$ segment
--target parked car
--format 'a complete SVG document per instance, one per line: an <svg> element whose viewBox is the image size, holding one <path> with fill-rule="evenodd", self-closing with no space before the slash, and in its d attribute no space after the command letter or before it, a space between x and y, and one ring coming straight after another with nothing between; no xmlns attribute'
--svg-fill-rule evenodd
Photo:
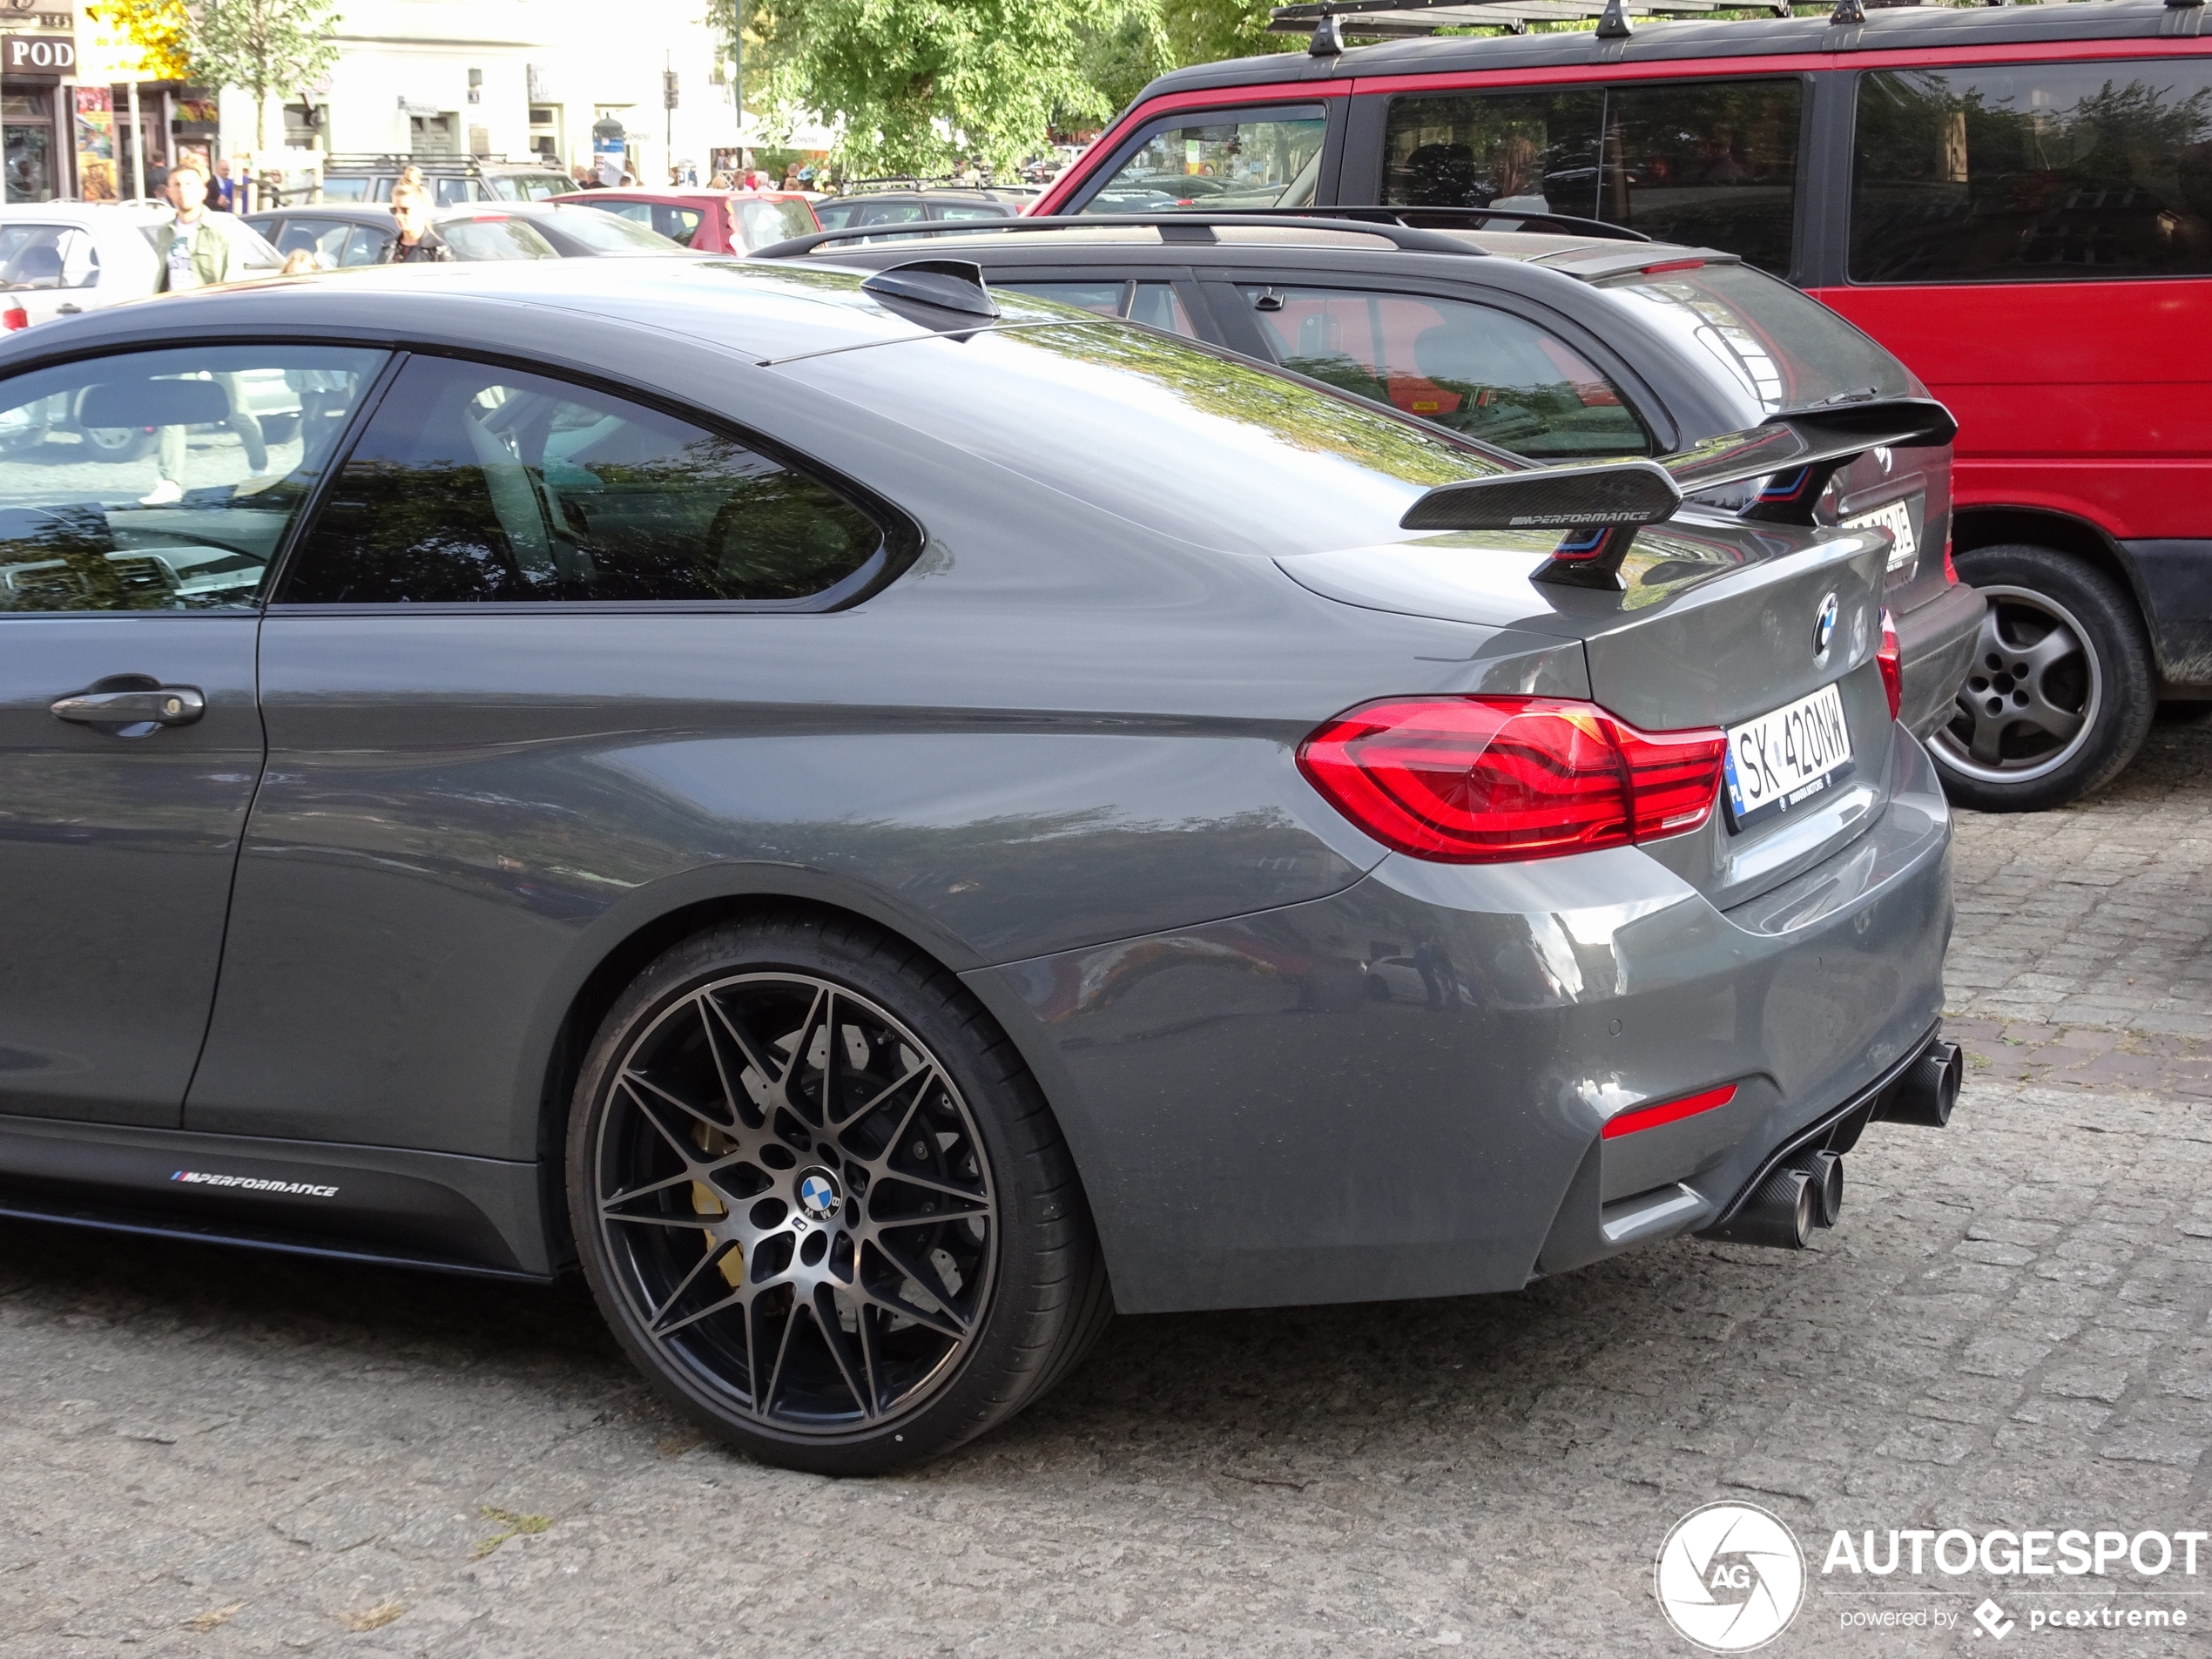
<svg viewBox="0 0 2212 1659"><path fill-rule="evenodd" d="M1584 32L1403 40L1334 51L1336 35L1371 23L1408 35L1434 25L1417 4L1339 20L1316 37L1316 51L1184 69L1157 80L1054 186L1035 211L1055 214L1158 205L1154 188L1199 169L1252 202L1524 207L1590 214L1677 243L1722 247L1811 292L1893 349L1959 417L1952 552L1961 575L1993 598L1975 669L1933 748L1954 798L1989 810L2050 806L2108 781L2138 748L2158 698L2212 698L2212 443L2198 408L2212 363L2212 48L2190 10L2146 0L2094 5L1869 9L1863 17L1668 22L1622 40ZM1323 8L1278 10L1288 26Z"/></svg>
<svg viewBox="0 0 2212 1659"><path fill-rule="evenodd" d="M987 190L942 187L909 190L883 190L837 196L815 202L814 212L822 229L840 231L925 223L961 223L1016 217L1025 199Z"/></svg>
<svg viewBox="0 0 2212 1659"><path fill-rule="evenodd" d="M1866 396L1925 397L1926 390L1891 353L1812 300L1730 256L1635 239L1567 234L1579 221L1551 219L1552 233L1181 214L1108 229L1092 221L1020 219L930 246L933 256L974 260L995 286L1138 320L1291 369L1534 460L1556 462L1665 454L1795 411ZM1973 661L1986 605L1946 564L1952 464L1948 445L1868 454L1836 474L1812 507L1817 523L1886 528L1895 537L1884 591L1904 652L1906 725L1924 738L1944 725ZM829 232L762 253L879 268L915 258L909 233L899 231L867 247ZM1426 217L1480 223L1487 215L1463 211Z"/></svg>
<svg viewBox="0 0 2212 1659"><path fill-rule="evenodd" d="M698 189L651 190L609 188L572 192L552 199L562 205L591 207L658 233L697 253L742 253L819 228L805 194L789 192L728 192Z"/></svg>
<svg viewBox="0 0 2212 1659"><path fill-rule="evenodd" d="M684 249L644 227L549 204L506 204L442 209L433 216L434 226L461 261L471 261L676 253ZM247 218L285 255L302 247L313 253L322 269L380 264L396 234L389 208L327 204L254 213Z"/></svg>
<svg viewBox="0 0 2212 1659"><path fill-rule="evenodd" d="M173 218L172 211L148 204L111 205L52 202L0 206L0 331L15 331L55 319L148 296L155 292L158 273L152 249L152 231ZM245 276L273 273L283 260L262 237L232 216L215 213L210 221L232 239L234 269Z"/></svg>
<svg viewBox="0 0 2212 1659"><path fill-rule="evenodd" d="M963 280L938 263L867 275L724 260L418 267L191 293L0 341L0 419L71 399L116 423L203 425L226 407L214 374L280 373L322 400L271 481L224 442L194 446L180 502L149 519L135 503L152 471L0 462L0 750L11 779L0 853L15 969L0 978L0 1211L529 1279L577 1259L627 1352L683 1410L765 1460L853 1474L930 1455L1000 1422L1074 1366L1109 1313L1503 1291L1689 1229L1798 1247L1841 1199L1841 1160L1871 1120L1947 1117L1959 1055L1939 1042L1951 822L1925 752L1902 731L1879 614L1889 536L1743 519L1682 493L1947 430L1940 408L1906 399L1766 427L1689 455L1560 472L1221 351ZM1448 995L1375 996L1364 965L1410 956Z"/></svg>
<svg viewBox="0 0 2212 1659"><path fill-rule="evenodd" d="M340 153L327 158L320 172L323 202L389 202L392 187L409 165L419 169L436 203L448 206L485 201L515 202L544 200L575 189L575 180L557 165L542 159L517 162L446 154L407 155Z"/></svg>

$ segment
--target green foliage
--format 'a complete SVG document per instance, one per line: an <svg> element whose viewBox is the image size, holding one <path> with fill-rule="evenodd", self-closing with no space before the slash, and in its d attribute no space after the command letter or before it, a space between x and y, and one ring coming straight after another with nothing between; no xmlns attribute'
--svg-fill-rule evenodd
<svg viewBox="0 0 2212 1659"><path fill-rule="evenodd" d="M267 149L267 108L272 98L288 98L315 83L334 65L340 53L333 35L339 20L333 0L203 0L199 16L189 36L190 56L198 78L219 87L245 91L256 99L258 152Z"/></svg>
<svg viewBox="0 0 2212 1659"><path fill-rule="evenodd" d="M1304 50L1307 43L1305 37L1268 33L1271 0L1165 0L1163 21L1169 44L1170 64L1178 66L1280 51Z"/></svg>
<svg viewBox="0 0 2212 1659"><path fill-rule="evenodd" d="M1149 82L1171 66L1171 49L1157 6L1146 3L1104 10L1081 26L1082 44L1081 68L1086 80L1099 91L1107 108L1116 111L1128 106ZM1082 125L1063 111L1055 120L1055 126L1063 129Z"/></svg>

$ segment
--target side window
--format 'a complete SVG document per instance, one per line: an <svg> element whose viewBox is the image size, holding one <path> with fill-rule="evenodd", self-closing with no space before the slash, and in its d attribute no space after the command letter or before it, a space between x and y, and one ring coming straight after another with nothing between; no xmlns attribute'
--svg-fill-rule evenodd
<svg viewBox="0 0 2212 1659"><path fill-rule="evenodd" d="M292 563L279 603L454 603L563 600L793 602L820 595L872 563L883 541L876 522L820 482L722 435L605 394L506 369L424 356L409 361L380 406Z"/></svg>
<svg viewBox="0 0 2212 1659"><path fill-rule="evenodd" d="M68 286L64 274L64 246L73 234L67 226L46 225L17 225L0 229L0 288L13 290L52 289Z"/></svg>
<svg viewBox="0 0 2212 1659"><path fill-rule="evenodd" d="M945 221L972 221L1001 219L1008 216L998 208L977 204L954 203L939 206L935 217Z"/></svg>
<svg viewBox="0 0 2212 1659"><path fill-rule="evenodd" d="M1155 130L1078 212L1094 213L1215 208L1307 206L1313 203L1325 132L1325 111L1318 105L1247 115L1224 111L1180 118Z"/></svg>
<svg viewBox="0 0 2212 1659"><path fill-rule="evenodd" d="M72 229L64 233L58 245L63 261L62 287L83 288L97 287L99 278L99 257L92 238L83 231Z"/></svg>
<svg viewBox="0 0 2212 1659"><path fill-rule="evenodd" d="M594 200L588 205L652 229L653 208L651 204L628 200L604 202Z"/></svg>
<svg viewBox="0 0 2212 1659"><path fill-rule="evenodd" d="M667 205L652 205L651 228L686 246L691 246L704 215L699 210Z"/></svg>
<svg viewBox="0 0 2212 1659"><path fill-rule="evenodd" d="M1096 281L1068 282L1026 281L993 285L1036 297L1076 306L1105 317L1130 320L1190 339L1197 333L1172 284L1165 281Z"/></svg>
<svg viewBox="0 0 2212 1659"><path fill-rule="evenodd" d="M826 201L815 204L814 211L820 227L825 230L843 230L851 225L861 205L857 200Z"/></svg>
<svg viewBox="0 0 2212 1659"><path fill-rule="evenodd" d="M283 221L275 244L280 253L288 254L303 248L314 254L320 268L331 269L341 264L352 227L339 220L301 218L290 218Z"/></svg>
<svg viewBox="0 0 2212 1659"><path fill-rule="evenodd" d="M921 203L869 203L862 206L855 223L861 226L901 224L923 220L927 215Z"/></svg>
<svg viewBox="0 0 2212 1659"><path fill-rule="evenodd" d="M33 372L0 383L0 611L250 609L259 602L266 570L287 528L320 476L348 417L385 359L381 352L293 346L219 346L99 358Z"/></svg>
<svg viewBox="0 0 2212 1659"><path fill-rule="evenodd" d="M1393 205L1501 206L1568 213L1629 226L1662 240L1720 247L1778 274L1790 269L1803 84L1795 78L1635 84L1537 91L1411 95L1393 99L1386 121L1386 198Z"/></svg>
<svg viewBox="0 0 2212 1659"><path fill-rule="evenodd" d="M374 264L380 261L393 234L364 226L354 229L347 239L340 263L347 266Z"/></svg>
<svg viewBox="0 0 2212 1659"><path fill-rule="evenodd" d="M1851 280L1859 282L2076 280L2134 276L2195 276L2212 273L2212 62L2177 57L2155 61L1870 72L1859 79L1849 258Z"/></svg>
<svg viewBox="0 0 2212 1659"><path fill-rule="evenodd" d="M347 201L362 201L369 199L371 180L365 177L327 176L322 183L322 199L331 202Z"/></svg>
<svg viewBox="0 0 2212 1659"><path fill-rule="evenodd" d="M1241 289L1280 366L1515 453L1542 460L1650 454L1651 439L1610 381L1570 347L1531 323L1487 306L1406 294L1248 286Z"/></svg>

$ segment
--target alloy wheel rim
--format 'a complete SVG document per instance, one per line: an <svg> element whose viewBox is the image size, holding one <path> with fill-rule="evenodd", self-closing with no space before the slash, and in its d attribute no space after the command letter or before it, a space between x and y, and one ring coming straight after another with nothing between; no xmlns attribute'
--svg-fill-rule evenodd
<svg viewBox="0 0 2212 1659"><path fill-rule="evenodd" d="M972 1113L942 1064L909 1028L872 1000L819 976L782 971L734 974L685 993L632 1041L615 1071L594 1150L597 1218L612 1278L637 1330L693 1387L727 1412L784 1433L824 1436L873 1430L913 1413L948 1383L979 1332L993 1283L1000 1221L989 1169Z"/></svg>
<svg viewBox="0 0 2212 1659"><path fill-rule="evenodd" d="M1959 688L1949 722L1934 734L1932 745L1947 770L1981 781L2017 785L2047 776L2071 760L2087 740L2105 697L2101 665L2080 618L2049 596L2013 585L1977 586L1987 601L1973 662Z"/></svg>

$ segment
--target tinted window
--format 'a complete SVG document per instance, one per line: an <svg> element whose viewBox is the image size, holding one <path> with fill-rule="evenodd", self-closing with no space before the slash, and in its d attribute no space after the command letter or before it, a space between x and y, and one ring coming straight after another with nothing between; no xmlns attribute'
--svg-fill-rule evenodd
<svg viewBox="0 0 2212 1659"><path fill-rule="evenodd" d="M1187 311L1170 282L1082 282L1024 281L996 285L1021 293L1081 307L1106 317L1128 319L1189 338L1197 335Z"/></svg>
<svg viewBox="0 0 2212 1659"><path fill-rule="evenodd" d="M396 380L335 483L328 503L304 542L280 597L284 603L448 603L549 600L792 601L821 593L868 563L882 540L875 522L822 485L724 436L622 400L542 378L446 359L415 358Z"/></svg>
<svg viewBox="0 0 2212 1659"><path fill-rule="evenodd" d="M1647 320L1674 336L1690 354L1717 368L1744 400L1747 426L1779 409L1797 408L1871 392L1886 396L1918 395L1922 390L1897 357L1831 310L1780 280L1737 264L1713 263L1686 269L1628 274L1600 285L1605 291L1642 308Z"/></svg>
<svg viewBox="0 0 2212 1659"><path fill-rule="evenodd" d="M1521 207L1591 217L1632 227L1662 240L1721 247L1778 274L1789 269L1803 84L1791 78L1664 84L1527 92L1423 94L1393 99L1386 126L1386 200L1406 205Z"/></svg>
<svg viewBox="0 0 2212 1659"><path fill-rule="evenodd" d="M907 223L923 220L926 216L924 207L916 202L864 203L854 223L865 226Z"/></svg>
<svg viewBox="0 0 2212 1659"><path fill-rule="evenodd" d="M354 230L347 239L341 263L349 266L379 263L393 234L364 226Z"/></svg>
<svg viewBox="0 0 2212 1659"><path fill-rule="evenodd" d="M362 201L369 199L371 179L361 176L348 177L326 175L322 182L321 192L323 199L330 201Z"/></svg>
<svg viewBox="0 0 2212 1659"><path fill-rule="evenodd" d="M2212 272L2212 62L2179 57L2155 62L1867 73L1859 86L1850 257L1851 276L1857 281L2029 280L2198 274Z"/></svg>
<svg viewBox="0 0 2212 1659"><path fill-rule="evenodd" d="M1449 300L1393 293L1248 286L1241 290L1280 366L1516 453L1545 459L1646 454L1650 447L1648 435L1607 378L1561 341L1520 318L1488 307Z"/></svg>
<svg viewBox="0 0 2212 1659"><path fill-rule="evenodd" d="M1264 118L1243 118L1224 111L1193 116L1153 132L1140 147L1078 211L1091 213L1147 211L1311 205L1314 196L1325 127L1325 113L1318 105L1270 112Z"/></svg>
<svg viewBox="0 0 2212 1659"><path fill-rule="evenodd" d="M358 228L342 221L293 217L283 220L275 244L279 252L287 255L302 248L314 254L320 268L331 269L343 264L349 240Z"/></svg>
<svg viewBox="0 0 2212 1659"><path fill-rule="evenodd" d="M443 222L436 226L440 237L450 246L457 260L499 260L558 258L557 251L535 228L516 219L502 218L484 219L464 219Z"/></svg>
<svg viewBox="0 0 2212 1659"><path fill-rule="evenodd" d="M652 227L661 234L687 247L692 244L703 219L703 213L698 209L657 204L652 206Z"/></svg>
<svg viewBox="0 0 2212 1659"><path fill-rule="evenodd" d="M677 245L646 225L637 224L626 218L591 212L587 208L556 207L550 210L556 227L585 246L601 253L669 253L677 251Z"/></svg>
<svg viewBox="0 0 2212 1659"><path fill-rule="evenodd" d="M814 205L814 212L821 229L841 230L851 225L861 205L858 200L823 201Z"/></svg>
<svg viewBox="0 0 2212 1659"><path fill-rule="evenodd" d="M977 204L946 204L936 206L935 217L945 221L970 221L1009 217L1005 211L998 207Z"/></svg>
<svg viewBox="0 0 2212 1659"><path fill-rule="evenodd" d="M254 605L280 539L320 475L354 405L384 360L381 353L300 347L220 347L106 357L18 376L0 384L0 610L236 610Z"/></svg>

